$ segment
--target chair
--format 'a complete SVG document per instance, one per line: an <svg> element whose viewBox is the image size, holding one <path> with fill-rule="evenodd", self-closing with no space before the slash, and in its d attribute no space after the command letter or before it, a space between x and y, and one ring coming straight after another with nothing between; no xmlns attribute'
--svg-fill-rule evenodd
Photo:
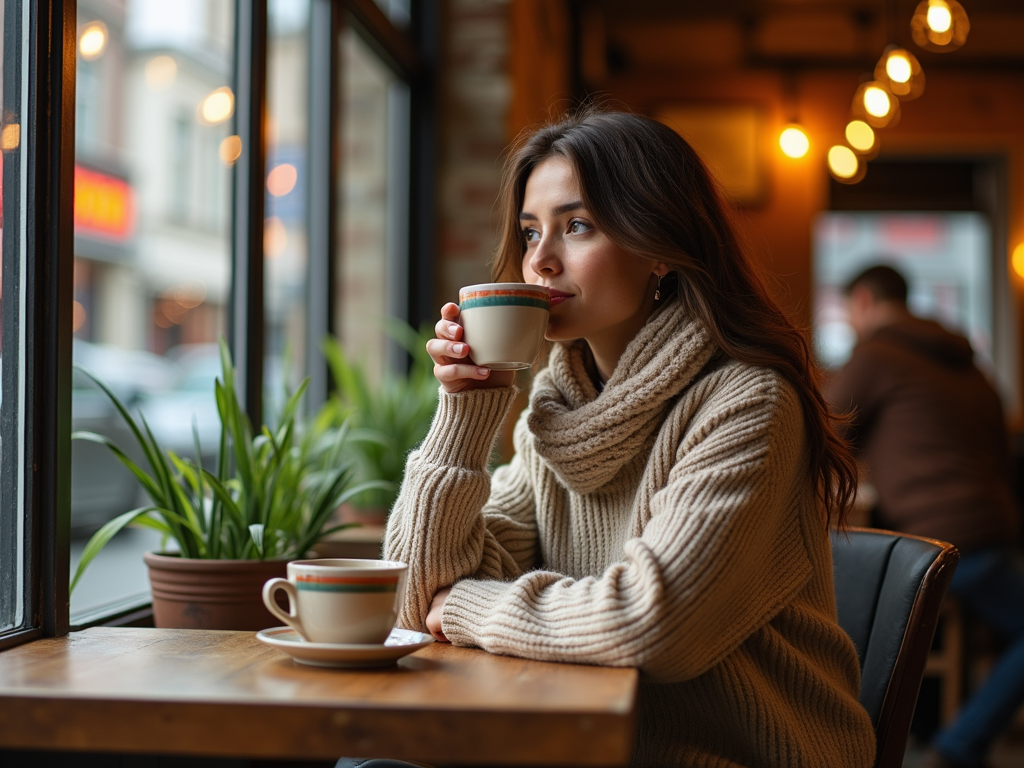
<svg viewBox="0 0 1024 768"><path fill-rule="evenodd" d="M861 666L860 701L870 715L877 737L876 768L899 768L902 764L907 738L940 608L959 558L959 551L949 543L874 529L853 528L832 534L834 577L839 623L855 643Z"/></svg>

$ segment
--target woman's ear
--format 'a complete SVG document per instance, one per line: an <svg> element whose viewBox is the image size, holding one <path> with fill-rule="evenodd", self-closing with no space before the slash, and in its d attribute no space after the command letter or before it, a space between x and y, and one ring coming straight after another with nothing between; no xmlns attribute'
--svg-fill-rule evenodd
<svg viewBox="0 0 1024 768"><path fill-rule="evenodd" d="M653 271L653 272L657 277L662 278L668 273L671 269L667 263L661 262L657 262Z"/></svg>

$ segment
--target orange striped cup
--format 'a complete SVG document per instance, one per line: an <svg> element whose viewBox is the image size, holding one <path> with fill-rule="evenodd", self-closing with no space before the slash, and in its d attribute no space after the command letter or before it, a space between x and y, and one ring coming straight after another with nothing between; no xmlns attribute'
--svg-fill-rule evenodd
<svg viewBox="0 0 1024 768"><path fill-rule="evenodd" d="M468 346L470 360L477 365L499 370L512 370L530 367L542 348L548 321L550 297L548 287L523 283L488 283L462 287L459 292L460 323L463 327L463 339Z"/></svg>
<svg viewBox="0 0 1024 768"><path fill-rule="evenodd" d="M277 578L269 580L263 587L263 600L268 610L309 642L325 644L382 644L394 626L406 586L407 564L395 561L344 559L318 559L289 562L287 566L288 579ZM276 594L280 589L288 595L289 607L287 613L276 603Z"/></svg>

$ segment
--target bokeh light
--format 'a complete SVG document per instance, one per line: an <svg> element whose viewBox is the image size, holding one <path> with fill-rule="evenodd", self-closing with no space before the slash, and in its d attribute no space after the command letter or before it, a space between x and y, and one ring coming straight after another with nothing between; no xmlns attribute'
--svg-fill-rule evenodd
<svg viewBox="0 0 1024 768"><path fill-rule="evenodd" d="M276 166L269 172L267 180L267 189L270 194L277 197L285 195L292 191L297 181L297 171L294 165L285 163Z"/></svg>
<svg viewBox="0 0 1024 768"><path fill-rule="evenodd" d="M177 73L177 63L173 57L166 55L158 55L149 60L146 64L144 74L147 87L152 91L161 91L171 86L175 81Z"/></svg>
<svg viewBox="0 0 1024 768"><path fill-rule="evenodd" d="M200 122L211 125L226 121L233 114L234 104L234 98L231 89L227 87L222 87L213 91L204 98L200 104L199 109Z"/></svg>
<svg viewBox="0 0 1024 768"><path fill-rule="evenodd" d="M108 39L107 27L102 22L94 21L84 26L79 37L79 52L84 60L94 60L100 57L105 50Z"/></svg>
<svg viewBox="0 0 1024 768"><path fill-rule="evenodd" d="M779 145L785 155L792 158L797 159L805 156L809 150L810 145L808 137L806 133L801 127L794 125L790 125L781 132L779 138Z"/></svg>
<svg viewBox="0 0 1024 768"><path fill-rule="evenodd" d="M875 147L876 139L875 132L868 124L861 120L854 120L847 124L845 131L845 137L852 148L860 152L869 152Z"/></svg>
<svg viewBox="0 0 1024 768"><path fill-rule="evenodd" d="M836 145L831 147L827 155L827 161L829 169L833 175L840 179L851 179L857 175L860 168L860 164L856 155L850 148L843 145Z"/></svg>
<svg viewBox="0 0 1024 768"><path fill-rule="evenodd" d="M241 154L242 150L242 143L240 137L236 135L232 135L225 138L221 143L219 147L219 156L222 162L227 166L231 166L237 161Z"/></svg>

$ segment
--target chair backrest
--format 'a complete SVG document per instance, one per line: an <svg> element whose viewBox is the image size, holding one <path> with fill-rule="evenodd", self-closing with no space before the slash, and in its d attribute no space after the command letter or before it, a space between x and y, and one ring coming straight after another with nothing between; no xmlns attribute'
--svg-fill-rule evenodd
<svg viewBox="0 0 1024 768"><path fill-rule="evenodd" d="M869 714L875 727L877 746L875 766L879 768L897 768L902 765L906 742L940 608L959 558L957 548L945 542L880 530L853 528L832 534L835 588L839 623L854 641L861 664L861 702Z"/></svg>

